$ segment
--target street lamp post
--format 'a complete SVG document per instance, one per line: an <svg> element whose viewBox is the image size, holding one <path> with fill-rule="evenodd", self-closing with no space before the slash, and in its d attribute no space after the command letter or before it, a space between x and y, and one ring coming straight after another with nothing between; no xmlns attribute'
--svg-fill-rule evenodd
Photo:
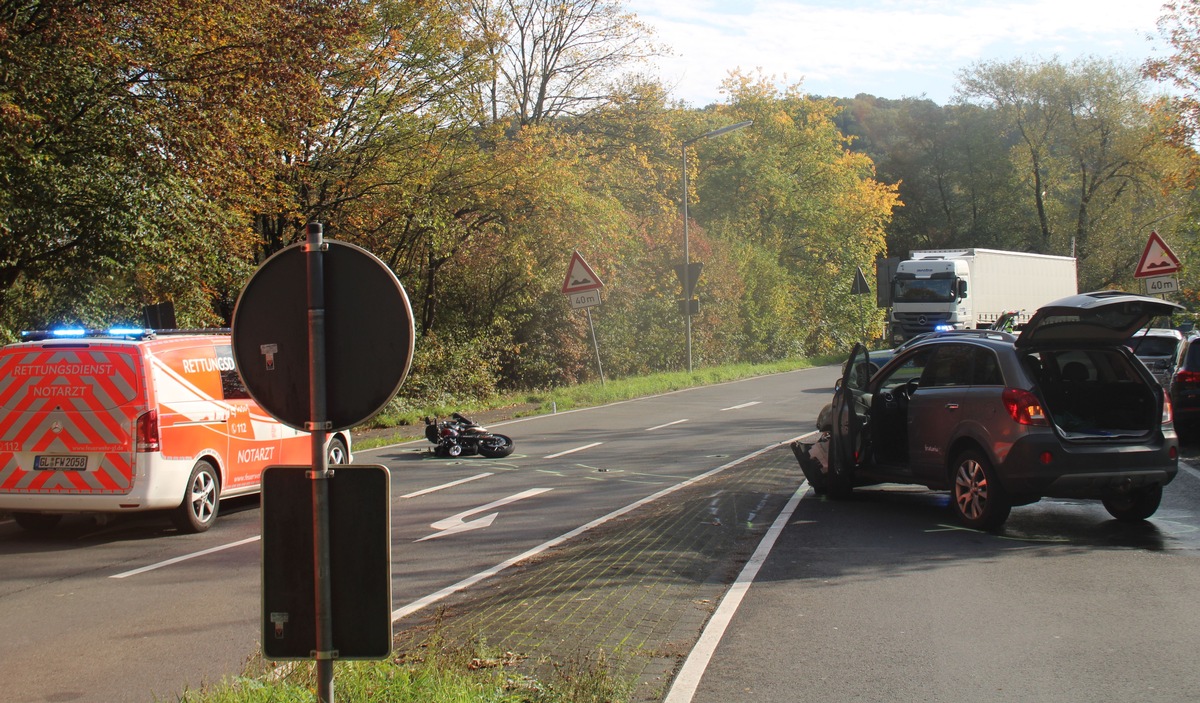
<svg viewBox="0 0 1200 703"><path fill-rule="evenodd" d="M682 156L682 214L683 218L684 260L682 274L682 279L684 298L683 306L685 321L687 367L689 374L693 369L692 340L692 328L691 321L692 313L691 302L693 295L692 277L690 270L690 259L688 221L688 185L687 148L699 140L720 135L750 126L753 122L748 120L707 132L683 142L681 150Z"/></svg>

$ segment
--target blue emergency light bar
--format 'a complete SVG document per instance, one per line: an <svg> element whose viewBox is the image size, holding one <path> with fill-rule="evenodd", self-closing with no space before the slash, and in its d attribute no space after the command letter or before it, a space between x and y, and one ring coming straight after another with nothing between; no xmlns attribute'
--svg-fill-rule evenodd
<svg viewBox="0 0 1200 703"><path fill-rule="evenodd" d="M163 335L202 334L230 334L230 328L172 329L157 329L115 326L107 329L65 328L59 328L48 330L32 330L20 331L21 338L25 341L39 341L50 339L116 338L131 339L148 339Z"/></svg>

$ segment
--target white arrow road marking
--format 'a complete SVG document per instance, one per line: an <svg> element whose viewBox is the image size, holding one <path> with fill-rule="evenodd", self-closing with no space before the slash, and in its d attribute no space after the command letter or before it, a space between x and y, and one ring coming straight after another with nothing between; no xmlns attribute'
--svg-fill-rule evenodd
<svg viewBox="0 0 1200 703"><path fill-rule="evenodd" d="M497 500L474 509L462 512L448 518L432 523L430 527L439 531L414 541L419 542L444 536L487 527L491 525L499 513L494 513L467 522L467 518L480 513L547 492L554 489L548 488L534 488Z"/></svg>
<svg viewBox="0 0 1200 703"><path fill-rule="evenodd" d="M585 445L547 456L544 458L549 459L556 458L573 453L594 447L603 443L601 442L596 442Z"/></svg>
<svg viewBox="0 0 1200 703"><path fill-rule="evenodd" d="M722 408L721 411L741 409L759 404L762 401L752 401L745 403L725 408Z"/></svg>
<svg viewBox="0 0 1200 703"><path fill-rule="evenodd" d="M682 423L689 421L686 419L681 419L675 421L648 428L644 431L652 431L663 428Z"/></svg>

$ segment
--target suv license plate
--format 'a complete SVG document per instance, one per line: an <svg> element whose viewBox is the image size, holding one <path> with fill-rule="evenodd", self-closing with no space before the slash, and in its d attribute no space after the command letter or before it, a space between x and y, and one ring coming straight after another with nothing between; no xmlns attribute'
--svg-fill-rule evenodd
<svg viewBox="0 0 1200 703"><path fill-rule="evenodd" d="M87 467L87 457L82 455L35 455L34 469L48 471L86 471Z"/></svg>

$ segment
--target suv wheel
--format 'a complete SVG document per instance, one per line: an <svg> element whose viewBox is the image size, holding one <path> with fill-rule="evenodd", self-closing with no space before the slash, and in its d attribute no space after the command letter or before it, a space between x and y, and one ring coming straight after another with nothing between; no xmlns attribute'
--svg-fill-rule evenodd
<svg viewBox="0 0 1200 703"><path fill-rule="evenodd" d="M1125 494L1110 497L1103 499L1103 504L1106 510L1116 519L1123 522L1139 522L1148 518L1156 512L1161 502L1162 490L1161 484L1137 489Z"/></svg>
<svg viewBox="0 0 1200 703"><path fill-rule="evenodd" d="M953 464L951 480L951 507L959 521L968 527L980 530L993 530L999 528L1008 518L1012 505L995 476L995 472L987 458L976 450L967 450L958 455Z"/></svg>

